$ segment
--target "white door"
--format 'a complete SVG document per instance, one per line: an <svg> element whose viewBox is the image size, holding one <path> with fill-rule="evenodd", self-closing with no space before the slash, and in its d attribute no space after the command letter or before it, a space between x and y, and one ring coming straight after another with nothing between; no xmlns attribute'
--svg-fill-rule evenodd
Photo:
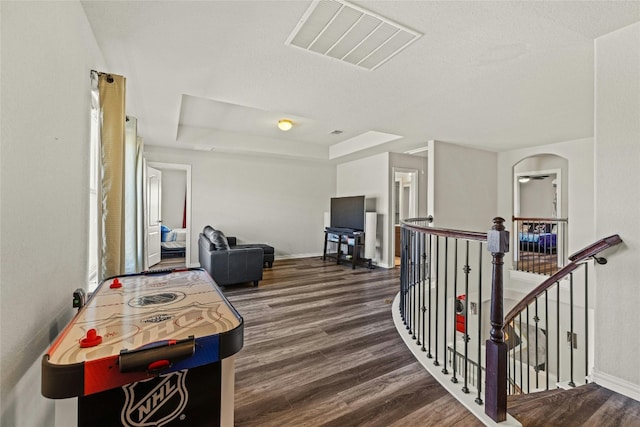
<svg viewBox="0 0 640 427"><path fill-rule="evenodd" d="M161 171L147 166L147 177L146 181L147 199L147 234L148 232L147 241L148 266L150 267L160 262L161 258L160 241L161 243L161 192L162 188Z"/></svg>

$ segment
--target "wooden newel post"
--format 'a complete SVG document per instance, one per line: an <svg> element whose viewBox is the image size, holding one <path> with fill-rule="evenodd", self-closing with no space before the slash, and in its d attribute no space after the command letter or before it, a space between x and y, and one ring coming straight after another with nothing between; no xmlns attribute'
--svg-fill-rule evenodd
<svg viewBox="0 0 640 427"><path fill-rule="evenodd" d="M504 341L503 328L504 317L503 312L503 264L504 254L509 252L509 232L505 230L503 218L497 217L493 219L493 225L487 236L487 246L493 257L491 305L490 320L491 324L490 339L486 341L486 376L485 399L485 413L495 421L500 422L506 420L507 404L507 345Z"/></svg>

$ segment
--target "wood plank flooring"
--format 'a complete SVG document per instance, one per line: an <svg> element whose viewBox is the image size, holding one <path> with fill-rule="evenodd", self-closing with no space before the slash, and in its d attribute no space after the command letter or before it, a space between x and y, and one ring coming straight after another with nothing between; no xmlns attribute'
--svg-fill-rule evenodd
<svg viewBox="0 0 640 427"><path fill-rule="evenodd" d="M519 250L519 260L516 264L517 270L547 275L551 275L559 270L558 263L558 254L549 254L534 252Z"/></svg>
<svg viewBox="0 0 640 427"><path fill-rule="evenodd" d="M482 426L480 422L438 384L421 366L405 346L395 329L391 315L391 302L399 287L399 269L356 269L317 258L277 260L272 269L264 269L264 279L256 289L249 284L224 288L224 292L245 320L245 343L236 360L235 426L336 426Z"/></svg>
<svg viewBox="0 0 640 427"><path fill-rule="evenodd" d="M183 268L187 265L184 257L172 257L170 258L165 258L161 259L161 261L150 268L149 271L163 270L168 269Z"/></svg>
<svg viewBox="0 0 640 427"><path fill-rule="evenodd" d="M596 384L592 383L567 390L554 390L508 397L508 412L526 427L552 427L591 426L596 427L607 426L640 426L640 402L621 395Z"/></svg>

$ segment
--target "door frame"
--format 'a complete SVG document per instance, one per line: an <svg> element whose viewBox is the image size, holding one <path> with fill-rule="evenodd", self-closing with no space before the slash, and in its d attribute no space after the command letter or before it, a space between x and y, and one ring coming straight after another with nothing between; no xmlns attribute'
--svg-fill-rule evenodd
<svg viewBox="0 0 640 427"><path fill-rule="evenodd" d="M418 169L393 166L391 172L391 184L389 218L390 228L389 226L388 239L389 243L388 264L393 267L395 264L395 202L396 194L395 183L396 173L406 173L412 175L412 184L410 187L411 199L413 199L413 215L409 215L410 217L419 215L419 199L420 195L419 180L420 172ZM399 189L401 193L403 189L402 185ZM411 206L409 208L411 211Z"/></svg>
<svg viewBox="0 0 640 427"><path fill-rule="evenodd" d="M184 171L186 175L186 227L187 231L186 236L186 240L185 263L186 267L191 267L191 205L192 201L191 172L191 165L189 164L166 163L162 162L153 162L149 161L146 165L161 170L173 170Z"/></svg>
<svg viewBox="0 0 640 427"><path fill-rule="evenodd" d="M562 203L563 199L562 194L562 169L553 168L553 169L538 170L518 172L513 172L513 207L514 217L520 217L520 194L519 177L524 176L549 175L555 175L556 185L556 218L562 218ZM567 255L564 253L565 243L563 234L558 232L557 235L557 246L560 250L556 252L558 267L564 266L564 261ZM517 248L519 244L519 232L512 232L513 248ZM519 253L516 249L513 253L513 260L517 262Z"/></svg>
<svg viewBox="0 0 640 427"><path fill-rule="evenodd" d="M144 210L145 214L144 229L145 234L144 238L145 246L144 254L145 258L144 263L144 270L148 270L154 265L161 261L161 235L162 213L162 171L146 164L144 172L145 190L145 206ZM152 226L151 222L153 219L151 206L150 202L154 193L157 197L157 203L156 221ZM156 176L157 188L151 189L150 180L152 176ZM151 256L154 256L154 263L151 262ZM154 249L153 254L151 249ZM153 235L153 239L150 237Z"/></svg>

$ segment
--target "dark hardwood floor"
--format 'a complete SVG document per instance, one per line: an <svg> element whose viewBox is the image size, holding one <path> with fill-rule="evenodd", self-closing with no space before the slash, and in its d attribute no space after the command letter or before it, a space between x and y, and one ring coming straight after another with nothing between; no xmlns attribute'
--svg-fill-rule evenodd
<svg viewBox="0 0 640 427"><path fill-rule="evenodd" d="M184 257L170 257L168 258L164 258L158 263L150 267L149 271L163 270L168 269L183 268L187 265Z"/></svg>
<svg viewBox="0 0 640 427"><path fill-rule="evenodd" d="M519 250L519 260L516 264L518 270L548 275L550 276L559 270L558 263L558 254L549 254Z"/></svg>
<svg viewBox="0 0 640 427"><path fill-rule="evenodd" d="M245 320L245 343L236 360L235 426L406 426L479 426L483 425L439 385L421 366L407 349L395 329L391 315L391 302L399 288L399 270L352 268L316 258L276 261L273 268L264 270L264 279L256 289L249 284L225 288L224 292Z"/></svg>
<svg viewBox="0 0 640 427"><path fill-rule="evenodd" d="M568 427L573 426L614 427L640 426L640 403L634 400L592 383L574 388L570 390L552 390L525 395L509 396L508 401L508 412L526 427Z"/></svg>

